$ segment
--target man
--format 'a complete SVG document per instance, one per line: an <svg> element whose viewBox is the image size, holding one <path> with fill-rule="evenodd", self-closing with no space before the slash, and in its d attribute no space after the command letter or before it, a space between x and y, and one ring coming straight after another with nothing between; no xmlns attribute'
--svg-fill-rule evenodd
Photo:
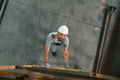
<svg viewBox="0 0 120 80"><path fill-rule="evenodd" d="M57 56L56 51L56 46L63 46L64 48L64 57L66 64L66 68L69 68L68 59L68 54L69 40L67 36L69 32L69 31L66 25L63 25L59 27L58 32L53 32L48 35L46 39L45 49L44 52L44 57L45 65L48 69L50 66L48 62L48 55L50 51L53 55L53 56Z"/></svg>

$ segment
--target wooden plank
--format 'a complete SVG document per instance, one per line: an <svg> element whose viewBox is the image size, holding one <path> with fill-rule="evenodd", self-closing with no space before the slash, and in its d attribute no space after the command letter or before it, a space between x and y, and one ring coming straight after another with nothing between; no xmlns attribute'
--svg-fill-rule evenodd
<svg viewBox="0 0 120 80"><path fill-rule="evenodd" d="M68 71L81 72L86 72L84 70L80 69L69 68L61 67L51 66L53 67L48 68L50 69L59 70ZM24 67L29 67L42 68L46 68L42 65L38 65L32 64L34 65L21 65Z"/></svg>
<svg viewBox="0 0 120 80"><path fill-rule="evenodd" d="M70 69L60 67L56 67L46 68L42 65L25 65L21 66L16 66L16 68L21 69L26 69L30 71L40 72L41 73L48 74L57 75L65 77L65 76L75 78L79 78L90 79L105 80L120 80L120 78L115 77L101 74L96 74L92 72L86 72L82 70L78 69L74 69L70 68Z"/></svg>
<svg viewBox="0 0 120 80"><path fill-rule="evenodd" d="M15 69L17 67L14 65L0 65L0 70L11 69Z"/></svg>
<svg viewBox="0 0 120 80"><path fill-rule="evenodd" d="M44 66L40 65L30 65L32 66L26 65L22 65L24 66L16 66L17 69L25 69L30 71L37 72L41 73L54 75L56 76L67 77L72 78L76 78L80 79L78 78L89 79L94 79L101 80L105 80L107 79L100 78L93 76L89 76L89 73L85 72L83 72L80 70L67 69L65 68L57 67L45 68Z"/></svg>
<svg viewBox="0 0 120 80"><path fill-rule="evenodd" d="M104 80L120 80L120 78L115 77L101 74L96 74L92 72L86 72L82 70L78 69L74 69L70 68L68 69L61 67L56 67L46 68L42 65L22 65L18 66L12 65L2 65L4 66L0 66L0 70L13 69L19 69L24 70L25 69L30 71L37 72L44 74L45 74L45 76L49 74L50 77L50 75L56 77L54 76L64 77L73 78L71 79L76 78L74 79L78 78L76 79L81 78L84 80L85 78L85 80L87 79L91 79ZM21 72L20 74L18 73L19 76L21 76ZM12 74L15 76L13 72ZM24 75L26 75L25 73ZM28 73L27 75L29 75ZM35 73L34 75L36 75ZM9 74L8 75L9 77Z"/></svg>
<svg viewBox="0 0 120 80"><path fill-rule="evenodd" d="M4 71L0 71L0 76L14 77L19 78L23 78L21 79L28 78L41 79L48 79L52 80L56 79L69 80L87 80L82 78L80 79L74 78L62 77L50 75L41 74L35 73L30 73L16 72L12 72Z"/></svg>
<svg viewBox="0 0 120 80"><path fill-rule="evenodd" d="M120 78L111 76L100 74L96 74L96 77L100 77L108 80L120 80Z"/></svg>
<svg viewBox="0 0 120 80"><path fill-rule="evenodd" d="M15 78L3 77L0 76L0 80L16 80L16 78Z"/></svg>

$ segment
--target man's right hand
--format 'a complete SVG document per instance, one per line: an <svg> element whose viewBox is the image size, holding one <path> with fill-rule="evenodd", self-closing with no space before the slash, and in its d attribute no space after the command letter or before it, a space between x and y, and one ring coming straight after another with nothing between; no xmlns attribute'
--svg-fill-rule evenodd
<svg viewBox="0 0 120 80"><path fill-rule="evenodd" d="M45 66L46 68L50 68L51 67L49 63L45 63Z"/></svg>

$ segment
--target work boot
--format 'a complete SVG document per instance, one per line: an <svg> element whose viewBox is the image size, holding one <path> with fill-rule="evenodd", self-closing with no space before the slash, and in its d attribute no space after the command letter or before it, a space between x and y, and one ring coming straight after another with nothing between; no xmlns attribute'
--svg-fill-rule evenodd
<svg viewBox="0 0 120 80"><path fill-rule="evenodd" d="M80 66L75 64L74 67L76 69L82 69Z"/></svg>
<svg viewBox="0 0 120 80"><path fill-rule="evenodd" d="M68 63L67 65L66 63L66 68L70 68Z"/></svg>
<svg viewBox="0 0 120 80"><path fill-rule="evenodd" d="M64 66L64 68L70 68L69 63L65 63Z"/></svg>
<svg viewBox="0 0 120 80"><path fill-rule="evenodd" d="M45 63L45 66L46 68L50 68L51 66L49 63Z"/></svg>

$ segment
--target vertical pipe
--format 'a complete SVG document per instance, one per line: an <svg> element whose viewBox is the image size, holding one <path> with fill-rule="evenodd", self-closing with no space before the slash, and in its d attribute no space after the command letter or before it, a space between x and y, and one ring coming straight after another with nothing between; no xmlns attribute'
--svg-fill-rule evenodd
<svg viewBox="0 0 120 80"><path fill-rule="evenodd" d="M96 54L94 65L93 70L93 72L97 73L101 73L101 69L103 64L103 61L106 49L108 37L110 25L112 14L116 8L117 7L107 5L105 8L105 12L102 25L101 31L99 39L99 41Z"/></svg>
<svg viewBox="0 0 120 80"><path fill-rule="evenodd" d="M112 6L108 6L108 19L106 25L106 29L103 42L102 41L103 45L102 44L101 48L100 54L101 53L99 60L97 71L97 73L101 73L101 72L103 65L103 61L106 54L110 54L107 52L107 47L108 47L110 43L107 43L110 41L108 37L110 29L110 26L112 15L114 12L116 8L117 7Z"/></svg>
<svg viewBox="0 0 120 80"><path fill-rule="evenodd" d="M120 63L119 65L120 61L120 57L119 59L120 55L120 49L119 51L120 42L119 44L120 34L120 9L117 9L115 16L114 14L114 19L112 19L113 26L112 24L111 29L109 33L109 43L107 45L108 48L107 48L105 57L103 61L101 72L103 74L114 76L119 76L120 78L120 73L119 75L120 71Z"/></svg>
<svg viewBox="0 0 120 80"><path fill-rule="evenodd" d="M94 61L93 72L97 73L99 61L100 54L100 50L102 45L103 39L103 37L105 33L105 27L107 19L108 14L108 10L106 6L105 8L105 12L104 13L102 25L100 34L97 48L95 59Z"/></svg>
<svg viewBox="0 0 120 80"><path fill-rule="evenodd" d="M5 1L3 0L1 0L0 3L0 10L1 10L3 2Z"/></svg>
<svg viewBox="0 0 120 80"><path fill-rule="evenodd" d="M106 29L103 42L102 41L103 44L101 49L101 53L99 62L97 70L97 73L101 73L102 63L103 65L103 60L105 53L107 42L108 35L110 26L111 19L112 13L110 11L108 14L108 20L106 24L107 24L106 27Z"/></svg>
<svg viewBox="0 0 120 80"><path fill-rule="evenodd" d="M2 0L0 4L0 25L4 14L9 0Z"/></svg>

